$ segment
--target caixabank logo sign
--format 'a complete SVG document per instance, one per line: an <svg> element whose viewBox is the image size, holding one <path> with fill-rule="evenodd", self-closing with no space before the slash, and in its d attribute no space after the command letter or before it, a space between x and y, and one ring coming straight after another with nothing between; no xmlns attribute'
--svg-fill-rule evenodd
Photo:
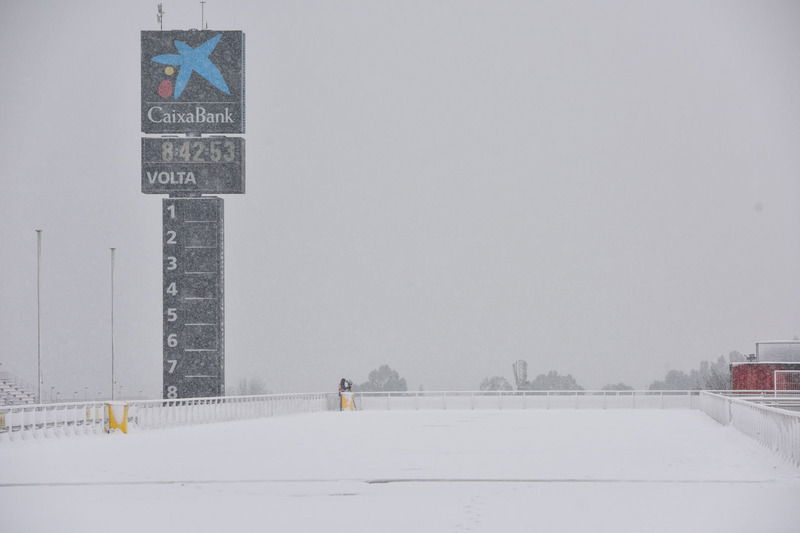
<svg viewBox="0 0 800 533"><path fill-rule="evenodd" d="M244 133L244 36L242 31L141 31L141 44L142 132L147 133Z"/></svg>

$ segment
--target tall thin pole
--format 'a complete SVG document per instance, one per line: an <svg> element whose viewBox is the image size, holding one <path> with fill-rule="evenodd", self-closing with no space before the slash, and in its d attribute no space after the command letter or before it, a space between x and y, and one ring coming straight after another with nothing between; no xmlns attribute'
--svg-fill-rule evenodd
<svg viewBox="0 0 800 533"><path fill-rule="evenodd" d="M41 329L40 324L41 320L40 305L40 283L41 261L42 239L42 229L36 229L37 237L37 403L42 404L41 391L42 378L41 369Z"/></svg>
<svg viewBox="0 0 800 533"><path fill-rule="evenodd" d="M111 327L111 400L113 401L115 397L115 372L114 363L115 365L114 356L115 356L114 349L114 285L115 263L115 247L110 247L111 255L111 307L110 311Z"/></svg>
<svg viewBox="0 0 800 533"><path fill-rule="evenodd" d="M200 1L201 7L201 24L200 29L203 30L205 29L204 14L204 4L207 2L203 1Z"/></svg>

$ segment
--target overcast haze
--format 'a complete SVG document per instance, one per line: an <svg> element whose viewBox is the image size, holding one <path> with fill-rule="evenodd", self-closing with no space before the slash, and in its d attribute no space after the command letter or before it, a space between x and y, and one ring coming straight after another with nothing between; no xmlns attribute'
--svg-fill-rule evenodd
<svg viewBox="0 0 800 533"><path fill-rule="evenodd" d="M551 370L572 374L587 389L622 380L641 389L671 368L688 369L732 350L751 352L756 341L800 335L800 175L800 3L788 1L554 2L378 1L227 2L211 0L205 6L210 29L246 32L247 195L225 197L226 359L228 388L245 376L260 376L272 391L332 390L343 375L362 382L371 369L388 362L416 389L475 389L486 375L510 375L513 360L527 359L531 376ZM116 345L119 384L157 398L161 382L161 197L140 193L139 30L156 30L156 2L2 2L0 6L0 207L0 294L0 368L36 381L36 227L44 230L42 285L42 368L45 390L54 387L64 396L110 390L109 247L117 246ZM165 30L199 27L200 11L197 1L165 1Z"/></svg>

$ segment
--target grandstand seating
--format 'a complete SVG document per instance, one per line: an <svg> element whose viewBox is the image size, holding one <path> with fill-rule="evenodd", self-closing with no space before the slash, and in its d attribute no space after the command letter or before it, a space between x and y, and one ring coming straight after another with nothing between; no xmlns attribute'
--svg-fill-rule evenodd
<svg viewBox="0 0 800 533"><path fill-rule="evenodd" d="M7 372L2 372L0 375L0 405L14 405L35 404L35 393L17 379Z"/></svg>

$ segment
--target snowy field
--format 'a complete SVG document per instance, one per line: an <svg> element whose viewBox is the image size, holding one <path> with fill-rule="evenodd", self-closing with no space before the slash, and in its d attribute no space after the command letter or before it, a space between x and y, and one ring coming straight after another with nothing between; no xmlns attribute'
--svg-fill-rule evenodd
<svg viewBox="0 0 800 533"><path fill-rule="evenodd" d="M315 532L319 531L388 532L697 532L742 531L797 532L800 519L800 470L732 428L719 425L701 412L685 410L509 410L505 411L412 411L335 413L330 412L135 433L7 443L0 445L0 532L159 532L206 531Z"/></svg>

